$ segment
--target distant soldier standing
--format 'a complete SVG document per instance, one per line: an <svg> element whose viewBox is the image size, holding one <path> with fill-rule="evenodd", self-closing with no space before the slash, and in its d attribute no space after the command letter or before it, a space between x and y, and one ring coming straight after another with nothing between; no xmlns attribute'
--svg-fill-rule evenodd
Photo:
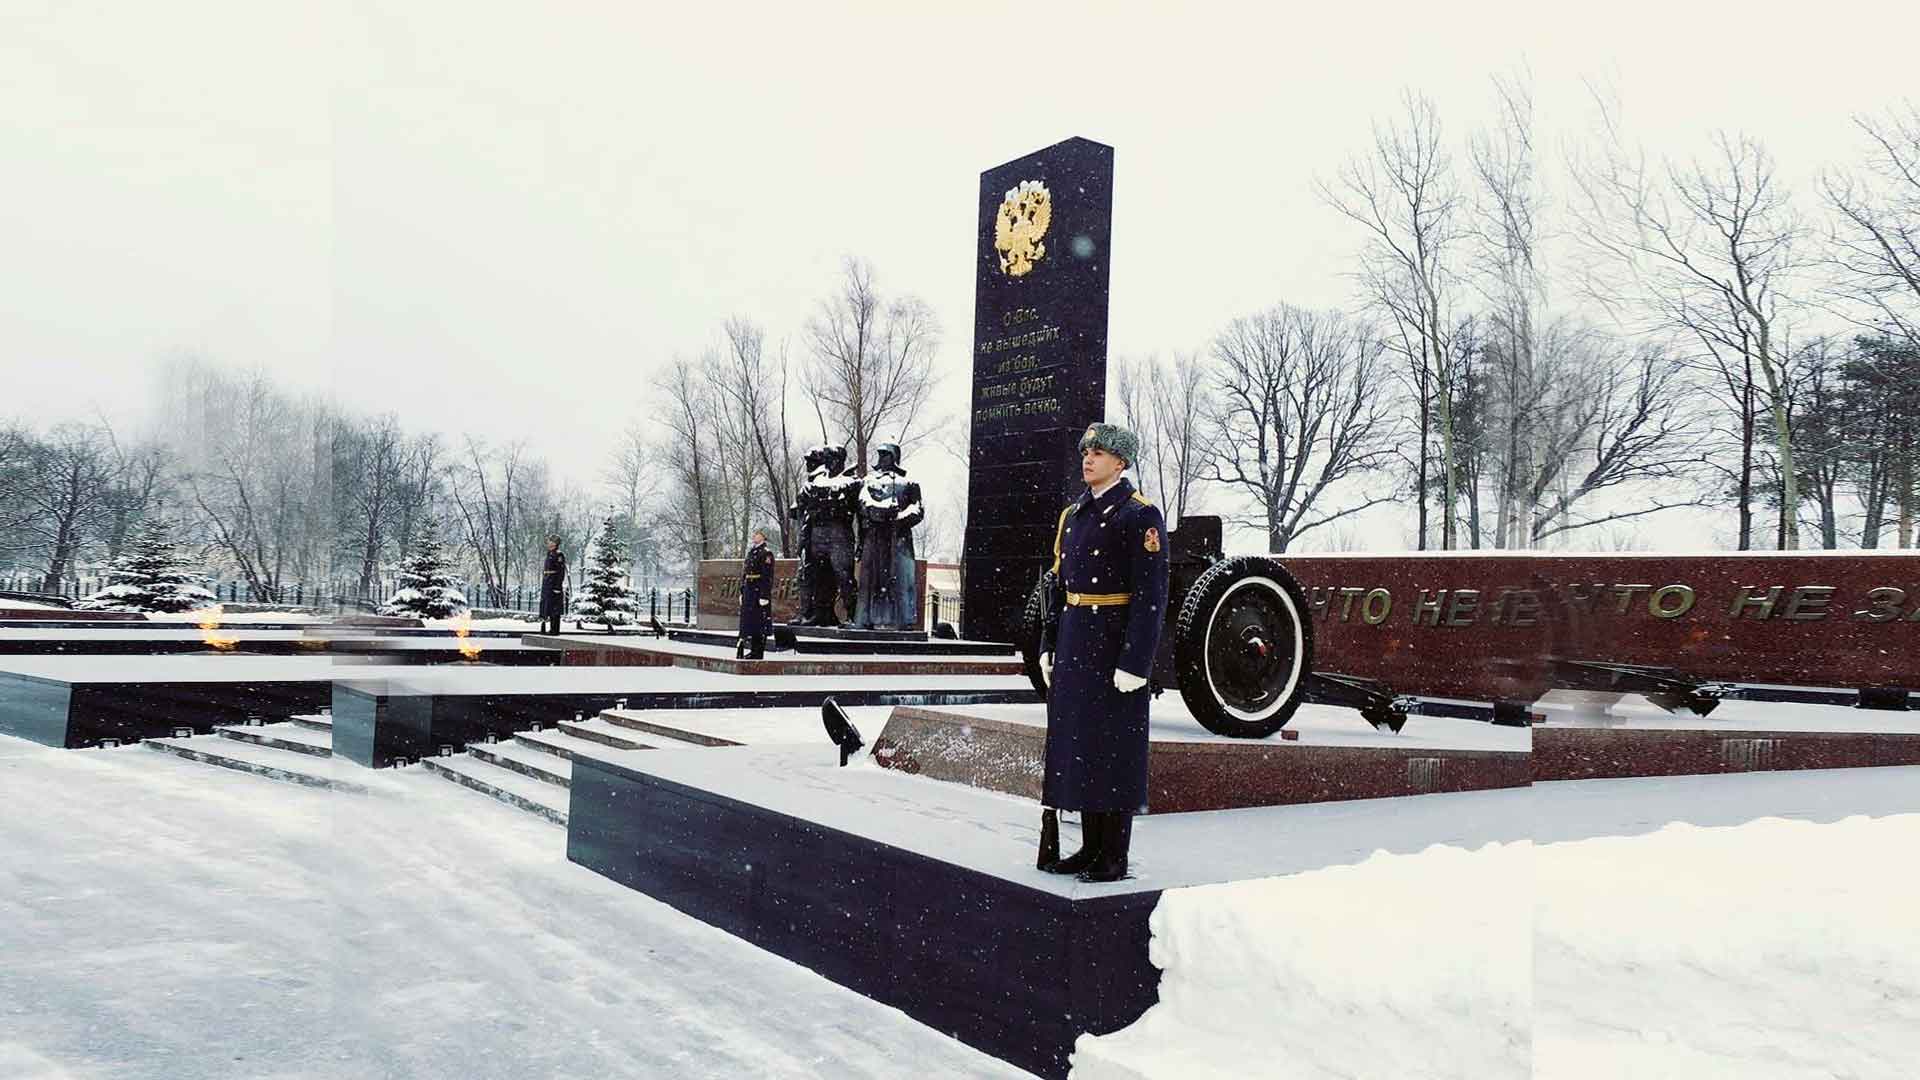
<svg viewBox="0 0 1920 1080"><path fill-rule="evenodd" d="M565 593L568 568L566 556L560 550L560 538L556 535L548 535L541 587L539 613L542 623L542 633L556 635L561 632L561 622L566 606L566 597Z"/></svg>
<svg viewBox="0 0 1920 1080"><path fill-rule="evenodd" d="M1089 427L1081 440L1082 474L1089 491L1062 510L1055 534L1056 618L1050 622L1040 661L1050 683L1042 803L1048 807L1081 811L1084 842L1079 853L1043 864L1048 873L1077 874L1081 881L1114 881L1126 877L1132 816L1145 808L1147 792L1149 680L1165 615L1169 585L1169 567L1162 514L1122 474L1138 457L1138 438L1125 428L1100 422Z"/></svg>
<svg viewBox="0 0 1920 1080"><path fill-rule="evenodd" d="M756 660L764 658L765 642L772 625L771 604L775 574L775 559L767 544L767 535L763 529L752 532L752 545L745 557L740 591L739 638L735 653L740 658Z"/></svg>

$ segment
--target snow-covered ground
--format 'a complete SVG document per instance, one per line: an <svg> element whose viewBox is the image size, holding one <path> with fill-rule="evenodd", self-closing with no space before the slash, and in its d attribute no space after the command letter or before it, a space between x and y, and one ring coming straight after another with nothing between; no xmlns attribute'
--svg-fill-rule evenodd
<svg viewBox="0 0 1920 1080"><path fill-rule="evenodd" d="M1079 1080L1159 1078L1537 1077L1546 1080L1641 1078L1906 1078L1920 1061L1920 877L1911 854L1920 848L1920 767L1537 784L1528 792L1535 842L1436 847L1274 878L1168 891L1154 914L1152 957L1163 969L1159 1004L1122 1032L1079 1040L1073 1075Z"/></svg>
<svg viewBox="0 0 1920 1080"><path fill-rule="evenodd" d="M0 738L0 1076L49 1080L196 1080L239 1077L438 1078L481 1080L534 1077L1005 1077L1026 1075L880 1005L566 861L561 834L547 823L418 771L372 774L383 786L369 797L312 790L183 761L143 749L67 752Z"/></svg>
<svg viewBox="0 0 1920 1080"><path fill-rule="evenodd" d="M1158 1003L1134 1024L1106 1037L1082 1036L1073 1059L1074 1080L1243 1080L1248 1077L1329 1078L1454 1077L1493 1080L1526 1077L1530 1066L1531 983L1528 905L1533 865L1529 843L1521 841L1477 848L1435 847L1411 856L1377 852L1357 865L1335 866L1286 877L1173 890L1164 894L1152 917L1151 961L1162 970Z"/></svg>

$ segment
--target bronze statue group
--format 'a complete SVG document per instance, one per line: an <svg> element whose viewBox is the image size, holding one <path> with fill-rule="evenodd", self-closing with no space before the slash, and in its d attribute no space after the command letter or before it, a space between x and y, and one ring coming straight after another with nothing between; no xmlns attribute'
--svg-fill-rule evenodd
<svg viewBox="0 0 1920 1080"><path fill-rule="evenodd" d="M925 518L919 484L906 476L898 443L875 443L875 463L863 478L849 462L846 446L816 445L805 453L806 480L788 514L799 526L798 614L791 625L886 630L915 629L919 624L919 585L912 530ZM766 549L766 534L758 531L742 572L739 656L759 659L772 626L773 557Z"/></svg>

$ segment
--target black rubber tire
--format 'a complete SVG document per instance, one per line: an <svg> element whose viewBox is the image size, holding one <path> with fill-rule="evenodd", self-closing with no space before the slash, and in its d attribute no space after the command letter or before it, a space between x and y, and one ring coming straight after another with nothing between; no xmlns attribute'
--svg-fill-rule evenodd
<svg viewBox="0 0 1920 1080"><path fill-rule="evenodd" d="M1033 687L1044 699L1048 693L1048 684L1039 662L1044 629L1045 607L1046 596L1052 573L1048 571L1030 593L1022 614L1019 645L1025 673Z"/></svg>
<svg viewBox="0 0 1920 1080"><path fill-rule="evenodd" d="M1175 623L1175 671L1181 695L1190 713L1209 731L1229 738L1268 738L1287 724L1303 699L1313 658L1313 629L1304 592L1278 560L1265 556L1242 556L1221 560L1199 577L1185 597ZM1208 632L1228 597L1248 588L1265 591L1289 626L1274 628L1281 632L1291 631L1295 644L1293 670L1287 674L1273 705L1250 711L1231 706L1214 687L1208 668Z"/></svg>

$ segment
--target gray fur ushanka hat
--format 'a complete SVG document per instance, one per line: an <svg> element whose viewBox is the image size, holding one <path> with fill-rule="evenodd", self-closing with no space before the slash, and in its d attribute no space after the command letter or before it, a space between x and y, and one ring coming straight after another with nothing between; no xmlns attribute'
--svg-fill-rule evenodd
<svg viewBox="0 0 1920 1080"><path fill-rule="evenodd" d="M1098 422L1088 426L1077 447L1083 452L1090 448L1104 450L1122 459L1131 467L1138 461L1138 437L1134 432L1117 425Z"/></svg>

